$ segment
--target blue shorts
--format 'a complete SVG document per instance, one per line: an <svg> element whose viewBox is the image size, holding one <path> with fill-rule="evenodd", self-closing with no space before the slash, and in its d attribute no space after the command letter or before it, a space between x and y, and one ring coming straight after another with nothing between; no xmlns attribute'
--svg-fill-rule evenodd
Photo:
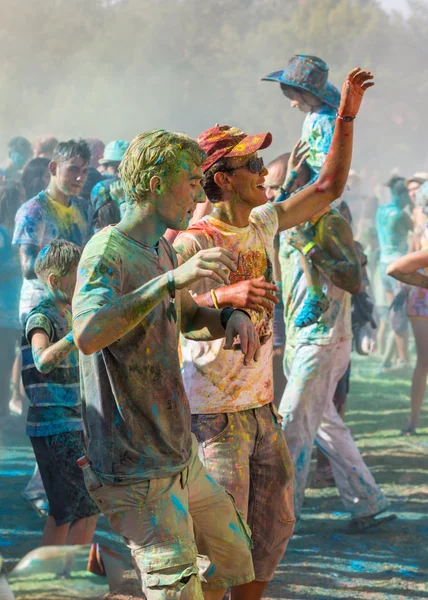
<svg viewBox="0 0 428 600"><path fill-rule="evenodd" d="M83 433L79 431L71 431L50 436L36 437L30 437L43 483L49 503L49 515L53 517L58 527L82 518L86 518L99 513L98 507L87 492L84 482L82 470L77 464L76 460L86 453L83 442Z"/></svg>

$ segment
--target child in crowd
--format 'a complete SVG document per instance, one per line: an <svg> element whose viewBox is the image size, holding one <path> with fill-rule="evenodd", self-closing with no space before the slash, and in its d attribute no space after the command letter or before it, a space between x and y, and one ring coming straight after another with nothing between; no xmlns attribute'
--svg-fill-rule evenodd
<svg viewBox="0 0 428 600"><path fill-rule="evenodd" d="M77 267L81 253L78 246L64 240L54 240L40 251L35 262L35 273L45 287L46 297L31 311L26 319L22 347L22 372L24 387L30 401L26 431L30 438L49 502L49 514L43 534L42 545L60 545L89 544L92 539L98 515L98 509L86 490L82 473L76 462L84 453L79 378L78 352L72 338L70 306L76 280Z"/></svg>
<svg viewBox="0 0 428 600"><path fill-rule="evenodd" d="M327 64L317 57L306 55L294 55L290 60L286 69L268 74L263 80L279 82L283 94L290 99L292 108L296 108L306 114L302 129L301 144L298 148L299 153L304 150L309 173L307 184L311 183L317 178L329 150L335 127L336 115L340 100L340 93L328 80L329 69ZM319 273L309 260L312 247L303 248L301 264L307 279L308 287L306 299L295 319L295 326L306 327L316 322L329 306L329 302L321 287ZM317 244L323 247L323 239L329 228L324 215L329 214L330 206L313 217L308 226L315 229ZM287 189L292 186L298 175L297 170L289 170L285 187L286 194L276 201L284 200L287 196Z"/></svg>

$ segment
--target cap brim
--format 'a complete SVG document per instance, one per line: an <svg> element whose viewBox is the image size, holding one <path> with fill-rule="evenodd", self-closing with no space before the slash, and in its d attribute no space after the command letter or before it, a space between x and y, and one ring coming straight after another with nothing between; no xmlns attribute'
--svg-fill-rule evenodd
<svg viewBox="0 0 428 600"><path fill-rule="evenodd" d="M105 159L103 158L98 161L100 165L110 163L116 163L120 164L120 163L122 159Z"/></svg>
<svg viewBox="0 0 428 600"><path fill-rule="evenodd" d="M263 81L267 81L284 82L283 76L284 70L273 72L260 79Z"/></svg>
<svg viewBox="0 0 428 600"><path fill-rule="evenodd" d="M247 136L235 146L234 146L232 150L224 156L228 158L250 155L258 151L266 148L270 146L272 142L272 134L268 132L252 135Z"/></svg>

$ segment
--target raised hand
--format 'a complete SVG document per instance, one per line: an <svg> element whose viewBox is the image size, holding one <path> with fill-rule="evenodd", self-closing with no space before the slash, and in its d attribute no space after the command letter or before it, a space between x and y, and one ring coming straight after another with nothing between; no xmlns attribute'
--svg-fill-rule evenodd
<svg viewBox="0 0 428 600"><path fill-rule="evenodd" d="M303 141L299 140L294 147L291 153L288 163L287 170L287 174L294 170L298 175L309 153L310 149L307 143Z"/></svg>
<svg viewBox="0 0 428 600"><path fill-rule="evenodd" d="M209 249L201 250L186 262L174 270L174 281L176 289L181 289L202 278L207 277L223 285L229 285L229 271L236 271L236 263L234 255L230 252L220 247L215 247Z"/></svg>
<svg viewBox="0 0 428 600"><path fill-rule="evenodd" d="M309 243L313 241L313 234L310 228L302 226L296 226L287 231L287 240L289 244L301 252L305 246Z"/></svg>
<svg viewBox="0 0 428 600"><path fill-rule="evenodd" d="M357 115L362 101L363 96L366 90L374 85L373 76L370 71L365 71L357 67L348 74L342 88L340 106L338 112L339 115L345 117L349 116L354 117Z"/></svg>

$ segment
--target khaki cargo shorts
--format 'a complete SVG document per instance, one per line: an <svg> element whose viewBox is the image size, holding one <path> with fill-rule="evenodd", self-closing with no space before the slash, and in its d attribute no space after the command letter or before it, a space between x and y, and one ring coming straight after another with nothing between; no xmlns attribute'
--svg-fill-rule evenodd
<svg viewBox="0 0 428 600"><path fill-rule="evenodd" d="M183 472L172 477L148 480L133 485L104 485L90 493L100 510L108 519L114 531L121 535L130 549L142 583L142 589L148 600L174 599L203 600L202 590L221 589L251 582L254 578L251 551L251 533L241 514L237 511L232 497L207 474L198 456L197 440L193 437L191 462Z"/></svg>

